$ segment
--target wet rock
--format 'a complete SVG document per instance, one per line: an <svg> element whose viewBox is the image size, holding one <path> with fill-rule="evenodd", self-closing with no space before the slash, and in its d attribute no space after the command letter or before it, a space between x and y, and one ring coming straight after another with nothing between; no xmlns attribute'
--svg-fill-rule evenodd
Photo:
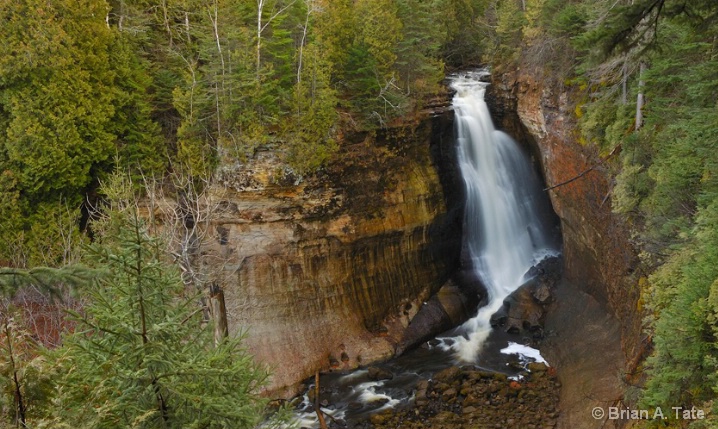
<svg viewBox="0 0 718 429"><path fill-rule="evenodd" d="M427 380L421 380L417 383L416 387L417 391L422 391L420 390L426 391L429 385L429 381Z"/></svg>
<svg viewBox="0 0 718 429"><path fill-rule="evenodd" d="M457 390L453 388L449 388L442 393L442 398L444 401L448 401L456 397L457 395Z"/></svg>
<svg viewBox="0 0 718 429"><path fill-rule="evenodd" d="M470 406L478 406L481 402L478 398L472 395L467 395L463 402L463 406L467 407Z"/></svg>
<svg viewBox="0 0 718 429"><path fill-rule="evenodd" d="M553 299L553 295L549 285L545 283L541 283L536 286L532 292L532 296L536 302L542 305L549 304Z"/></svg>
<svg viewBox="0 0 718 429"><path fill-rule="evenodd" d="M525 334L537 339L543 337L545 316L548 306L553 300L553 291L560 277L560 258L548 258L532 268L527 272L527 276L531 278L505 299L503 305L490 319L491 326L503 328L505 332L516 334Z"/></svg>
<svg viewBox="0 0 718 429"><path fill-rule="evenodd" d="M554 375L547 371L527 373L520 382L507 379L506 375L487 373L488 377L481 377L485 372L470 368L450 367L436 374L433 380L417 383L416 401L413 408L391 411L352 426L352 428L399 429L474 429L495 427L500 428L554 428L560 415L557 407L559 392ZM471 392L464 397L458 393L458 388Z"/></svg>
<svg viewBox="0 0 718 429"><path fill-rule="evenodd" d="M527 369L531 372L537 372L535 373L541 372L545 372L549 369L548 368L545 363L539 362L532 362L527 365Z"/></svg>
<svg viewBox="0 0 718 429"><path fill-rule="evenodd" d="M431 297L419 310L411 321L397 347L395 353L397 355L441 332L445 331L461 323L471 317L475 305L472 306L472 299L459 288L453 281L449 280L440 289L437 294Z"/></svg>
<svg viewBox="0 0 718 429"><path fill-rule="evenodd" d="M298 384L319 369L358 367L357 352L364 352L364 365L389 358L406 328L406 303L414 309L440 288L456 269L461 239L457 192L460 178L451 139L442 137L451 134L452 121L411 116L410 121L372 132L344 133L337 156L315 174L300 175L285 166L282 150L269 146L260 146L245 160L218 165L216 186L207 191L220 198L207 233L217 239L202 247L208 261L223 261L211 266L224 289L231 318L251 327L244 344L261 363L274 369L267 392L272 397L289 397L298 390ZM375 336L365 335L368 328L385 324L386 328ZM335 348L340 342L346 345L346 356ZM327 362L326 355L334 352L337 362ZM348 270L348 261L362 270Z"/></svg>
<svg viewBox="0 0 718 429"><path fill-rule="evenodd" d="M386 369L377 367L369 367L367 375L369 379L375 381L386 380L390 380L394 377L392 372Z"/></svg>
<svg viewBox="0 0 718 429"><path fill-rule="evenodd" d="M388 420L389 416L385 414L375 414L370 417L370 419L371 423L376 426L376 425L380 425L384 423Z"/></svg>
<svg viewBox="0 0 718 429"><path fill-rule="evenodd" d="M506 374L500 373L496 373L493 375L493 379L500 382L506 382L508 378ZM491 384L494 385L496 384Z"/></svg>
<svg viewBox="0 0 718 429"><path fill-rule="evenodd" d="M433 380L438 383L447 383L449 384L458 379L462 375L462 371L459 367L453 366L443 370L439 372L434 375Z"/></svg>

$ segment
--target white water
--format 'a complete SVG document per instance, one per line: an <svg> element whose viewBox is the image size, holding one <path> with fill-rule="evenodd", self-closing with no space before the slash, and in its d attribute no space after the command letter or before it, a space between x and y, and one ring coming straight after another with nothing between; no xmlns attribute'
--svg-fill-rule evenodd
<svg viewBox="0 0 718 429"><path fill-rule="evenodd" d="M528 159L514 140L506 134L495 129L484 96L487 84L478 80L487 72L477 72L453 78L452 87L456 92L453 101L455 113L459 164L466 188L466 205L464 221L464 243L473 263L473 268L486 287L488 295L488 304L480 309L477 315L462 326L463 335L444 340L445 348L453 350L459 359L473 363L491 330L490 317L501 308L504 299L526 281L525 273L541 259L556 252L549 247L548 228L537 214L542 195L540 183Z"/></svg>
<svg viewBox="0 0 718 429"><path fill-rule="evenodd" d="M500 350L501 353L511 355L517 355L521 363L525 364L529 362L537 362L546 364L548 366L548 362L544 359L540 353L540 351L534 348L513 342L509 342L508 346Z"/></svg>
<svg viewBox="0 0 718 429"><path fill-rule="evenodd" d="M467 193L464 235L465 246L473 262L473 268L486 287L488 294L488 304L480 309L477 315L459 328L460 336L440 339L439 348L454 352L459 359L474 363L483 344L491 331L490 318L502 305L504 299L524 282L526 271L547 256L558 254L547 235L551 228L535 213L545 196L536 174L525 156L515 142L506 134L494 128L484 98L486 84L479 81L481 72L454 78L452 86L457 92L453 100L457 127L458 158ZM413 391L400 391L399 385L414 386L421 375L415 372L394 372L398 376L392 381L372 381L368 379L368 371L364 368L342 376L330 383L322 382L323 386L331 385L334 392L331 407L321 409L336 419L354 416L365 416L413 401ZM306 394L298 409L291 427L320 427L313 406ZM512 343L500 352L518 355L521 362L545 361L537 350ZM354 411L347 408L350 403L360 408ZM396 382L402 375L411 381Z"/></svg>

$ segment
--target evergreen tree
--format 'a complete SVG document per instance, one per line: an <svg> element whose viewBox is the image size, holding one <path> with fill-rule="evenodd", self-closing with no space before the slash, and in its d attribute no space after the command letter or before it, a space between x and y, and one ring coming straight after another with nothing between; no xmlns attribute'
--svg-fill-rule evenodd
<svg viewBox="0 0 718 429"><path fill-rule="evenodd" d="M65 337L63 346L52 353L57 380L52 406L38 427L69 428L252 428L261 420L264 402L256 395L266 376L243 348L240 337L227 338L215 346L212 330L203 320L202 312L198 310L196 291L185 291L177 268L163 261L163 246L157 239L150 237L136 207L126 206L115 211L98 226L98 239L88 250L92 263L105 269L107 274L97 278L93 286L85 289L89 302L81 313L76 313L77 329Z"/></svg>
<svg viewBox="0 0 718 429"><path fill-rule="evenodd" d="M62 250L56 248L49 252L45 249L23 250L24 257L17 259L18 249L28 249L33 242L55 245L39 234L55 226L50 222L37 226L39 211L51 219L62 217L65 207L77 208L82 200L81 192L92 183L95 168L112 157L114 150L114 136L107 130L113 115L113 74L108 64L108 48L112 41L111 33L103 21L105 10L99 1L67 2L45 2L28 0L17 2L5 2L0 5L0 36L5 41L0 48L0 111L3 117L0 121L0 170L8 187L2 191L14 204L0 207L0 230L12 239L0 245L0 254L18 265L60 261ZM60 231L54 230L50 236L60 235Z"/></svg>
<svg viewBox="0 0 718 429"><path fill-rule="evenodd" d="M76 265L59 268L38 267L29 270L13 268L0 268L0 427L5 427L5 423L9 422L15 427L30 427L46 412L53 389L52 371L48 370L47 362L42 352L43 348L38 339L38 332L31 332L23 319L23 310L13 304L13 299L18 293L31 288L51 297L56 301L60 299L62 289L68 287L76 288L88 284L99 272Z"/></svg>
<svg viewBox="0 0 718 429"><path fill-rule="evenodd" d="M65 249L59 246L62 240L47 240L51 238L79 234L77 224L70 230L63 230L67 222L46 222L50 219L79 218L79 206L104 172L112 168L115 161L147 174L162 173L166 160L158 127L150 118L152 110L148 102L148 79L142 63L132 50L127 38L119 36L106 24L107 11L105 1L95 0L46 2L33 0L15 1L0 4L1 36L4 41L0 49L0 165L3 199L13 201L11 205L0 204L0 230L12 239L0 247L0 254L16 265L61 264ZM15 257L23 247L26 254L23 258Z"/></svg>
<svg viewBox="0 0 718 429"><path fill-rule="evenodd" d="M313 42L304 48L304 64L300 75L301 79L295 86L294 109L290 129L286 134L290 140L289 149L289 162L298 172L303 173L315 170L325 162L336 150L336 144L333 130L337 121L337 114L336 110L338 103L336 92L330 85L330 67L319 43Z"/></svg>
<svg viewBox="0 0 718 429"><path fill-rule="evenodd" d="M484 63L482 57L488 52L489 38L492 33L491 28L486 18L486 13L489 7L489 0L440 0L435 7L443 12L439 14L434 14L434 18L443 29L437 30L446 35L444 43L441 48L441 57L446 64L452 67L478 66Z"/></svg>
<svg viewBox="0 0 718 429"><path fill-rule="evenodd" d="M402 34L395 50L397 57L395 68L400 79L400 85L403 92L408 95L414 95L420 102L422 97L436 93L444 76L444 65L440 57L440 49L447 39L446 28L437 20L436 8L441 5L437 3L414 0L397 0L397 13L402 23Z"/></svg>

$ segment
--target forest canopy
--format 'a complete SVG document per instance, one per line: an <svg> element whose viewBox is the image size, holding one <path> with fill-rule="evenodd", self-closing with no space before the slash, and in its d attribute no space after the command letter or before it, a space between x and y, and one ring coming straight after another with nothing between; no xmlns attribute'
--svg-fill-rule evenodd
<svg viewBox="0 0 718 429"><path fill-rule="evenodd" d="M0 262L15 266L62 263L66 256L56 243L78 231L73 226L85 223L80 207L97 199L97 184L116 168L133 172L136 179L179 172L186 176L208 177L221 162L244 161L259 147L272 147L282 154L288 166L299 174L312 173L334 154L341 131L384 126L393 119L420 109L425 100L440 90L446 62L478 63L479 53L453 25L457 20L468 25L484 12L482 1L454 0L337 0L94 0L68 1L21 0L0 2L0 230L5 238L0 246Z"/></svg>
<svg viewBox="0 0 718 429"><path fill-rule="evenodd" d="M66 265L87 256L89 209L104 198L99 186L116 170L126 172L140 189L151 178L182 177L185 183L201 183L222 163L247 161L259 147L275 149L297 175L311 174L333 158L345 132L386 126L397 118L415 113L442 88L441 82L448 70L487 64L497 73L521 69L567 94L575 108L576 140L602 154L619 153L607 164L613 179L611 208L630 224L636 249L641 253L641 308L646 314L645 329L655 349L644 366L647 382L633 395L646 407L695 406L714 410L701 427L715 426L718 369L718 2L712 0L55 0L0 0L0 266L19 268ZM80 377L96 376L86 364ZM72 338L73 347L85 347L80 337ZM138 246L152 241L143 235ZM681 422L660 422L679 428ZM111 249L121 256L121 245ZM162 279L176 285L176 278Z"/></svg>

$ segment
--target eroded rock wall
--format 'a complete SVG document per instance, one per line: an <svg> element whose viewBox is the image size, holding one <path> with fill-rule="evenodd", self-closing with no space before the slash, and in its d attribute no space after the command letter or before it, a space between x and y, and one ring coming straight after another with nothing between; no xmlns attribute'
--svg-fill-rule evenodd
<svg viewBox="0 0 718 429"><path fill-rule="evenodd" d="M547 185L552 204L561 221L565 267L565 280L559 288L559 299L547 322L547 329L551 330L548 355L558 367L559 376L562 380L562 415L558 427L573 428L611 427L615 423L593 419L590 413L594 406L609 407L621 403L642 350L640 338L641 315L638 306L639 293L636 254L630 243L630 234L623 220L611 211L611 176L606 164L592 148L579 143L571 91L555 83L538 79L526 72L516 71L497 76L490 91L499 119L509 131L520 139L531 140L535 146L533 153L541 164Z"/></svg>
<svg viewBox="0 0 718 429"><path fill-rule="evenodd" d="M402 124L381 132L349 136L343 140L338 160L318 174L301 180L285 170L273 151L260 151L250 162L222 168L217 192L220 217L214 224L216 240L211 251L224 257L221 266L230 333L246 329L246 344L258 361L268 364L273 375L268 390L273 397L293 394L301 381L318 370L353 367L393 356L398 341L417 310L448 278L457 263L460 246L459 208L447 206L447 202L460 200L450 194L458 188L456 172L452 172L453 147L450 114Z"/></svg>

